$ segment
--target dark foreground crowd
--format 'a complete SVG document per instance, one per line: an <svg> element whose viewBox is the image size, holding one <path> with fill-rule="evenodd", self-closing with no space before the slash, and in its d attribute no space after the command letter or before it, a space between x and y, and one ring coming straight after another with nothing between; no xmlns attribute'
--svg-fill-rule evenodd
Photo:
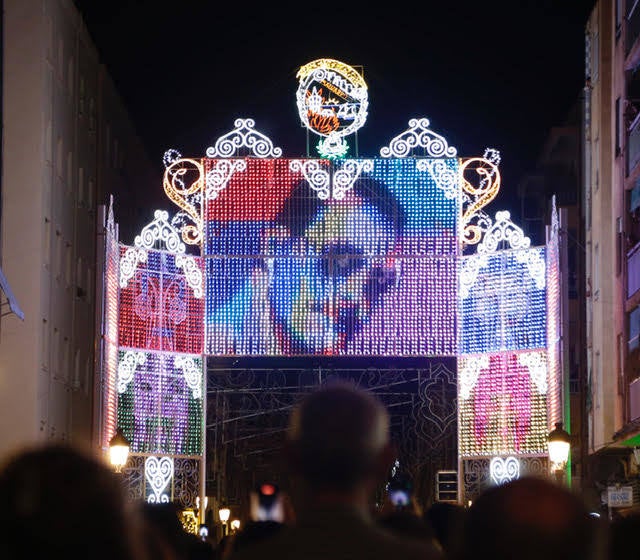
<svg viewBox="0 0 640 560"><path fill-rule="evenodd" d="M0 558L78 558L114 560L345 560L350 559L383 560L468 560L472 559L605 560L638 556L633 543L640 530L640 516L630 516L613 521L591 516L579 497L566 488L543 478L522 478L487 490L469 507L437 502L423 513L411 503L401 508L389 502L378 511L371 508L371 497L386 479L395 454L389 438L389 419L385 407L371 395L342 382L323 386L305 399L291 416L286 448L286 462L300 490L293 507L284 508L282 519L270 520L258 516L233 535L216 542L185 532L172 504L136 504L126 499L120 480L106 464L83 450L54 443L20 451L3 465L0 474Z"/></svg>

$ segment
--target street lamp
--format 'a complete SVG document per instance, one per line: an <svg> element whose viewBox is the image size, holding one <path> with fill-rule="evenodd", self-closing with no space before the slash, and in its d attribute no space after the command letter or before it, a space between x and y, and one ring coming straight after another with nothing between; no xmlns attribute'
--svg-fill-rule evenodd
<svg viewBox="0 0 640 560"><path fill-rule="evenodd" d="M231 522L231 529L234 533L239 531L241 523L239 519L233 519Z"/></svg>
<svg viewBox="0 0 640 560"><path fill-rule="evenodd" d="M115 434L111 439L109 443L109 457L111 465L112 465L117 473L121 472L123 467L126 465L130 448L130 443L119 428L118 428Z"/></svg>
<svg viewBox="0 0 640 560"><path fill-rule="evenodd" d="M547 442L549 459L558 481L562 481L563 471L566 466L569 456L571 442L570 435L563 428L563 422L557 422L554 429L549 433Z"/></svg>
<svg viewBox="0 0 640 560"><path fill-rule="evenodd" d="M219 516L219 518L223 526L223 536L226 536L228 532L227 531L227 523L229 519L230 515L231 512L229 508L225 506L219 508L218 512Z"/></svg>

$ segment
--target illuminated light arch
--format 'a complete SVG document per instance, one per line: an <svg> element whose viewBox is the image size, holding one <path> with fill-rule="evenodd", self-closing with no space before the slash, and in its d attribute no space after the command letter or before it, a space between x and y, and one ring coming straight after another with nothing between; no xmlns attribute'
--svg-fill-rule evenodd
<svg viewBox="0 0 640 560"><path fill-rule="evenodd" d="M230 160L216 160L207 171L206 176L206 187L205 194L206 200L212 200L218 197L220 193L227 185L230 179L235 172L246 171L246 161L242 159Z"/></svg>
<svg viewBox="0 0 640 560"><path fill-rule="evenodd" d="M121 258L120 263L119 284L121 288L126 288L130 279L134 276L136 268L139 263L147 261L147 252L143 249L135 247L129 247Z"/></svg>
<svg viewBox="0 0 640 560"><path fill-rule="evenodd" d="M333 198L337 200L344 199L346 192L352 188L354 183L363 172L370 172L373 168L373 162L370 160L350 160L342 163L342 166L335 173L333 177Z"/></svg>
<svg viewBox="0 0 640 560"><path fill-rule="evenodd" d="M253 119L237 118L234 123L235 129L218 138L213 146L206 148L206 156L212 158L225 158L238 156L241 149L247 148L254 157L263 158L279 158L282 154L282 149L278 147L274 147L272 141L265 135L255 130L255 123Z"/></svg>
<svg viewBox="0 0 640 560"><path fill-rule="evenodd" d="M428 118L411 118L408 124L410 128L393 138L388 146L385 146L380 149L380 156L387 158L391 157L402 158L413 155L413 150L421 147L424 151L423 156L438 158L452 158L457 156L457 150L454 146L449 146L447 140L442 136L429 129L430 122Z"/></svg>
<svg viewBox="0 0 640 560"><path fill-rule="evenodd" d="M291 160L289 166L291 172L302 172L310 187L316 192L321 200L327 200L330 196L330 183L331 179L329 170L325 162L314 160Z"/></svg>

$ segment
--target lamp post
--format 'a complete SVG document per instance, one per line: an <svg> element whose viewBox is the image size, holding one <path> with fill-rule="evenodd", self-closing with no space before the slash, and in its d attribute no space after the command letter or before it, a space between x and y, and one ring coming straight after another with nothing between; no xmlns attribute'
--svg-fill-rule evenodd
<svg viewBox="0 0 640 560"><path fill-rule="evenodd" d="M571 443L570 435L563 428L563 422L557 422L554 429L549 433L547 442L549 459L558 483L562 482L564 471L568 461Z"/></svg>
<svg viewBox="0 0 640 560"><path fill-rule="evenodd" d="M119 428L118 428L115 434L111 439L109 443L109 457L111 465L112 465L117 473L121 473L123 468L127 462L130 449L130 443Z"/></svg>
<svg viewBox="0 0 640 560"><path fill-rule="evenodd" d="M218 512L220 521L221 521L223 529L223 536L227 536L228 532L228 527L227 525L231 512L229 508L223 505L223 506L219 508Z"/></svg>
<svg viewBox="0 0 640 560"><path fill-rule="evenodd" d="M231 526L232 533L236 533L239 531L241 523L239 519L233 519L230 524Z"/></svg>

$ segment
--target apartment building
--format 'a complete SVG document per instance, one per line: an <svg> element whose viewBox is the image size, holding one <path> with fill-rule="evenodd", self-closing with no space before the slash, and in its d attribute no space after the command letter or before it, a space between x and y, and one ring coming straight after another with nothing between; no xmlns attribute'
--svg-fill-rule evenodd
<svg viewBox="0 0 640 560"><path fill-rule="evenodd" d="M584 179L586 294L586 338L588 381L586 408L588 427L587 445L590 456L590 475L597 488L603 491L615 484L637 486L638 466L633 451L640 443L640 74L640 2L636 0L600 0L595 5L585 29L584 145ZM634 503L639 501L637 487L634 491Z"/></svg>
<svg viewBox="0 0 640 560"><path fill-rule="evenodd" d="M151 163L80 15L71 0L3 0L2 85L1 236L0 253L2 270L17 312L4 305L0 334L0 456L23 445L52 439L100 446L96 438L100 381L95 365L97 352L95 335L99 326L101 290L95 290L101 253L96 247L96 233L100 229L99 210L114 195L116 220L121 225L121 233L128 241L149 219L143 193L161 186L162 161Z"/></svg>

